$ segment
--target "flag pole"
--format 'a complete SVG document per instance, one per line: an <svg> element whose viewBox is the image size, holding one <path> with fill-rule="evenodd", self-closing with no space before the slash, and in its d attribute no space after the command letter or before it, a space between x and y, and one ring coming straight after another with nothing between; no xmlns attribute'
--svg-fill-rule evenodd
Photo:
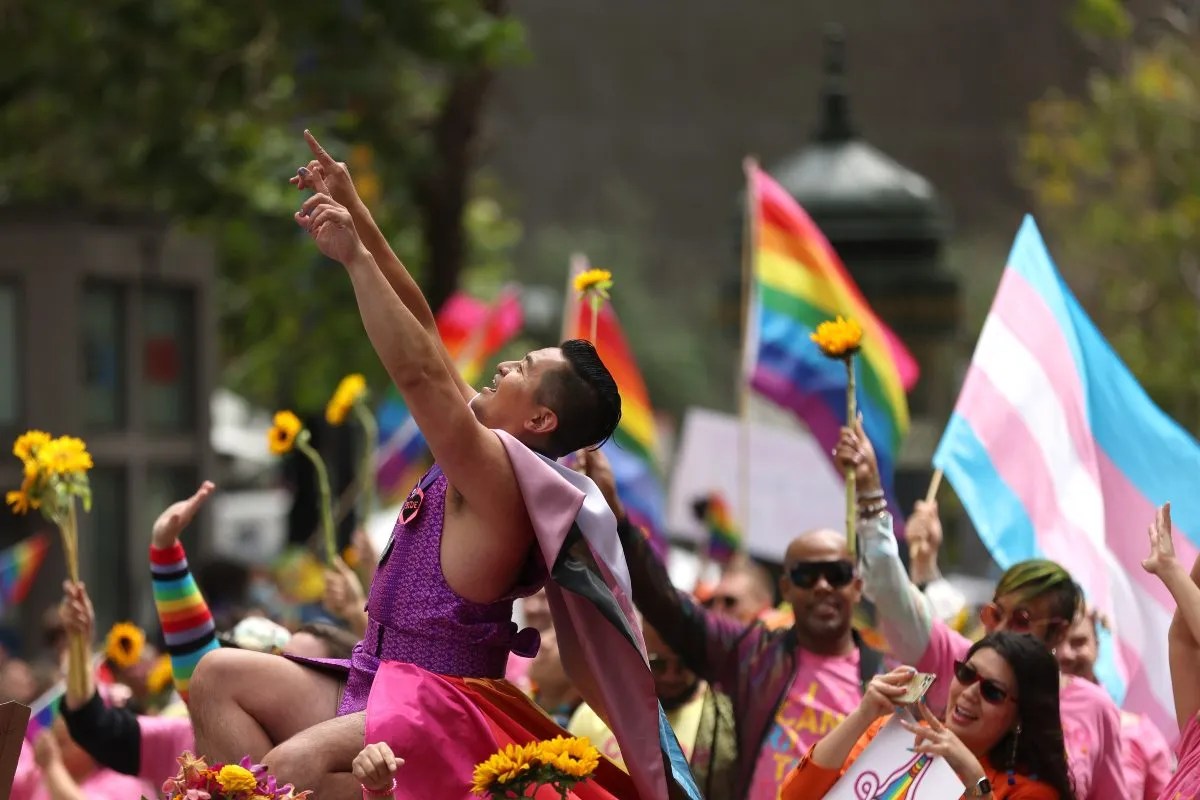
<svg viewBox="0 0 1200 800"><path fill-rule="evenodd" d="M751 456L750 437L750 377L751 309L757 228L757 196L755 192L754 174L758 167L755 157L749 156L742 161L746 185L741 248L741 290L740 295L741 355L735 376L735 384L738 388L739 426L738 490L742 548L748 542L750 534L751 500L750 460Z"/></svg>
<svg viewBox="0 0 1200 800"><path fill-rule="evenodd" d="M570 256L566 285L564 292L564 301L560 342L574 337L578 327L579 307L580 303L576 295L574 284L575 278L590 268L589 258L583 253L577 252Z"/></svg>
<svg viewBox="0 0 1200 800"><path fill-rule="evenodd" d="M934 472L925 498L925 503L931 503L935 500L943 478L944 473L941 468L937 468Z"/></svg>

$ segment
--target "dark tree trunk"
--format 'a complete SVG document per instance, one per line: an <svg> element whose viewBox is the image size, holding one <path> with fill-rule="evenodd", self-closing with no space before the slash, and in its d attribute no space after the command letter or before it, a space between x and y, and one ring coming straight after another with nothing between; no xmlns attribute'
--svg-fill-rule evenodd
<svg viewBox="0 0 1200 800"><path fill-rule="evenodd" d="M428 270L424 290L431 308L436 312L457 288L465 264L467 241L464 220L476 150L475 146L487 94L494 80L494 71L486 67L462 72L454 78L445 103L433 129L435 159L431 168L419 185L422 225L428 257ZM507 0L486 0L484 8L494 16L503 16L507 10Z"/></svg>

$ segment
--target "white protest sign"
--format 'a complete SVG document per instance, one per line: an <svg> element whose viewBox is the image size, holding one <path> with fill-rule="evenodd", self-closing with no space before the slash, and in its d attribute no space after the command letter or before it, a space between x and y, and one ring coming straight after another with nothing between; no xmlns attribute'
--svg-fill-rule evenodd
<svg viewBox="0 0 1200 800"><path fill-rule="evenodd" d="M825 800L956 800L962 796L965 786L944 759L913 753L914 735L900 727L901 714L896 714L888 721L841 778L825 796Z"/></svg>
<svg viewBox="0 0 1200 800"><path fill-rule="evenodd" d="M782 561L787 545L799 534L822 527L840 531L844 528L844 483L831 466L830 459L807 431L779 417L770 423L754 421L747 426L749 441L745 451L748 455L749 528L744 545L751 554L770 561ZM667 523L671 533L702 543L708 534L693 514L692 503L714 491L720 492L728 504L735 523L741 527L742 482L739 463L742 452L741 424L737 417L705 409L688 409L674 466L668 500Z"/></svg>

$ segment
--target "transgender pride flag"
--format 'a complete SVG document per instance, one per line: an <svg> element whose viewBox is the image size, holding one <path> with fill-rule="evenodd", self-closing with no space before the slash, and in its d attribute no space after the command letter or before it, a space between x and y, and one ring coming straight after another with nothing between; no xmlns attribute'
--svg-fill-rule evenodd
<svg viewBox="0 0 1200 800"><path fill-rule="evenodd" d="M985 543L1001 567L1032 557L1048 557L1066 566L1093 602L1113 620L1112 637L1102 636L1098 674L1114 698L1130 711L1147 714L1171 739L1176 730L1167 653L1167 631L1175 603L1160 582L1139 566L1148 551L1147 529L1158 505L1171 500L1178 557L1189 569L1200 544L1200 493L1195 490L1200 468L1200 444L1156 407L1086 315L1057 272L1032 218L1026 218L1016 240L953 414L933 460L951 482Z"/></svg>

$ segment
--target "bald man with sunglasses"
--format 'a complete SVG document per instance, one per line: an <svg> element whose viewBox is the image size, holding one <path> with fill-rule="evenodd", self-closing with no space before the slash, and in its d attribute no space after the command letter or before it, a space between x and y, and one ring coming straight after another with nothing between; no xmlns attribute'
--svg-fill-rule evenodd
<svg viewBox="0 0 1200 800"><path fill-rule="evenodd" d="M795 611L795 623L790 629L772 630L760 620L744 625L723 612L705 609L688 595L675 589L665 568L651 550L645 537L627 521L608 463L598 451L581 455L581 467L603 492L618 519L618 531L630 572L635 605L687 668L731 698L737 728L738 756L734 800L775 800L787 775L811 746L859 706L864 685L882 670L882 657L864 646L851 625L852 610L861 597L862 582L847 550L845 534L825 529L800 535L788 546L778 590ZM862 519L860 525L890 525L890 516L877 513Z"/></svg>

